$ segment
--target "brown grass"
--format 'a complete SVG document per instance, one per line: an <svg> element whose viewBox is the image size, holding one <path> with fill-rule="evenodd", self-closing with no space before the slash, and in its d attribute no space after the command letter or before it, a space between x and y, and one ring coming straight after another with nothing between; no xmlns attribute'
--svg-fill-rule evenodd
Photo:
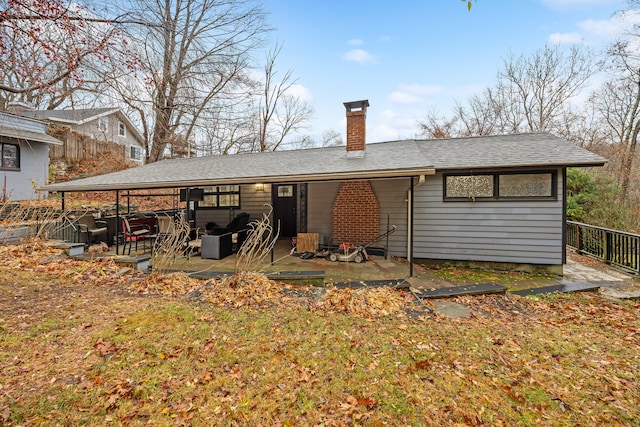
<svg viewBox="0 0 640 427"><path fill-rule="evenodd" d="M470 306L472 318L448 319L420 309L404 290L327 291L274 283L259 275L213 282L194 281L182 275L162 276L123 275L118 267L102 261L82 262L65 259L45 244L0 249L0 425L322 425L331 426L354 425L637 425L640 415L640 337L639 302L611 302L594 293L557 296L532 299L504 296L458 298L454 301Z"/></svg>

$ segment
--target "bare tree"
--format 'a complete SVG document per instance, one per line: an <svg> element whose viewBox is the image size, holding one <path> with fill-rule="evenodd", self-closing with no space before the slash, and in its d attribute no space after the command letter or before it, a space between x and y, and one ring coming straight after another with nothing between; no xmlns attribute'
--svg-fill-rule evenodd
<svg viewBox="0 0 640 427"><path fill-rule="evenodd" d="M456 105L452 120L429 118L420 124L426 135L434 136L442 133L453 136L463 136L548 131L559 132L563 127L562 119L570 107L570 103L586 86L589 80L598 69L590 52L575 46L565 53L559 46L546 46L530 56L509 56L504 62L504 68L498 72L496 84L484 90L481 94L472 96L466 103Z"/></svg>
<svg viewBox="0 0 640 427"><path fill-rule="evenodd" d="M505 62L505 68L498 75L499 82L503 83L507 91L507 96L513 103L505 105L507 112L510 104L520 109L511 114L515 118L522 116L524 129L519 126L513 131L545 131L552 130L555 118L559 117L560 113L570 100L580 93L597 70L591 53L574 45L566 55L561 51L559 46L546 46L542 49L537 51L529 58L522 56L516 58L512 56Z"/></svg>
<svg viewBox="0 0 640 427"><path fill-rule="evenodd" d="M290 93L297 80L292 77L292 70L288 70L279 81L276 81L276 61L283 45L278 44L268 53L264 71L264 78L259 110L260 119L259 140L259 151L265 151L269 150L275 151L290 133L299 129L313 114L311 107L298 97Z"/></svg>
<svg viewBox="0 0 640 427"><path fill-rule="evenodd" d="M221 104L217 99L243 93L236 88L244 85L247 79L245 72L249 66L252 52L262 44L262 37L268 30L264 20L265 14L253 0L133 0L130 8L133 19L146 22L146 26L129 26L129 34L138 50L142 68L141 74L124 79L126 83L110 77L113 88L138 116L147 140L147 161L152 162L162 159L169 144L196 140L203 135L202 129L206 128L205 120L216 116L216 110Z"/></svg>
<svg viewBox="0 0 640 427"><path fill-rule="evenodd" d="M113 42L118 34L116 22L98 19L78 3L68 3L63 0L0 0L0 107L6 107L8 103L18 101L27 102L43 108L55 108L62 104L73 92L82 89L90 75L86 67L90 61L99 61L111 55L117 44ZM129 64L125 63L120 66L125 67Z"/></svg>
<svg viewBox="0 0 640 427"><path fill-rule="evenodd" d="M640 58L633 55L627 43L618 42L610 50L611 65L609 69L614 73L612 80L605 82L594 99L595 104L612 135L612 142L619 146L620 160L618 175L618 180L621 190L623 200L628 196L631 179L633 163L635 156L640 128Z"/></svg>

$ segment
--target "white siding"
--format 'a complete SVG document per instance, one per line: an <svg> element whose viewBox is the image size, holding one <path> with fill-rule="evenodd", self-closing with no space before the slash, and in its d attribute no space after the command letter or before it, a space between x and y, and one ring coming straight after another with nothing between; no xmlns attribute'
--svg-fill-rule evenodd
<svg viewBox="0 0 640 427"><path fill-rule="evenodd" d="M562 233L563 229L562 198L562 171L558 170L557 200L488 201L464 202L443 202L443 177L441 173L427 179L426 183L416 189L415 200L414 241L414 258L479 261L556 265L562 264Z"/></svg>
<svg viewBox="0 0 640 427"><path fill-rule="evenodd" d="M49 148L48 144L36 142L27 142L23 140L18 141L7 138L3 140L9 143L17 143L20 148L20 170L12 170L0 171L3 180L6 180L0 184L0 197L3 191L4 182L6 182L6 194L10 200L14 201L23 200L34 200L39 197L47 197L47 192L38 193L34 190L34 186L39 188L47 183L48 176L49 154Z"/></svg>

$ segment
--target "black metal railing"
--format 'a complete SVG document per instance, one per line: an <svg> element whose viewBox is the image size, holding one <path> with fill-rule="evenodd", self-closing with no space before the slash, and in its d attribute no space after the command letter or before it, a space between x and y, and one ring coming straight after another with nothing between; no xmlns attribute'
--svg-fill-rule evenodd
<svg viewBox="0 0 640 427"><path fill-rule="evenodd" d="M567 245L576 249L578 253L586 253L602 260L607 263L633 273L640 274L640 235L590 225L576 222L566 221L566 227Z"/></svg>

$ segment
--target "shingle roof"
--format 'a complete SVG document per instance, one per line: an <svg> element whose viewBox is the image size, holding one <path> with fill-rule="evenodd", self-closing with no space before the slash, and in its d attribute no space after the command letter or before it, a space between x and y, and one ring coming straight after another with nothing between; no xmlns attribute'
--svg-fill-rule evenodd
<svg viewBox="0 0 640 427"><path fill-rule="evenodd" d="M28 111L22 112L23 115L57 121L80 124L89 120L92 120L99 116L109 113L117 111L117 108L97 108L93 109L65 110L48 110Z"/></svg>
<svg viewBox="0 0 640 427"><path fill-rule="evenodd" d="M466 138L439 139L416 141L425 158L430 158L436 169L472 169L482 168L544 166L578 166L601 165L605 163L606 159L554 135L545 132L524 134L470 137Z"/></svg>
<svg viewBox="0 0 640 427"><path fill-rule="evenodd" d="M407 140L367 144L364 157L348 156L345 147L336 147L176 159L166 160L110 174L46 186L43 190L58 191L118 190L264 182L311 181L339 179L413 176L424 174L432 174L441 169L474 169L479 168L545 166L595 166L605 164L605 159L548 133L428 140Z"/></svg>
<svg viewBox="0 0 640 427"><path fill-rule="evenodd" d="M18 139L45 143L57 145L62 145L63 142L46 133L46 125L44 122L30 118L23 117L18 115L0 112L0 136L3 136Z"/></svg>

